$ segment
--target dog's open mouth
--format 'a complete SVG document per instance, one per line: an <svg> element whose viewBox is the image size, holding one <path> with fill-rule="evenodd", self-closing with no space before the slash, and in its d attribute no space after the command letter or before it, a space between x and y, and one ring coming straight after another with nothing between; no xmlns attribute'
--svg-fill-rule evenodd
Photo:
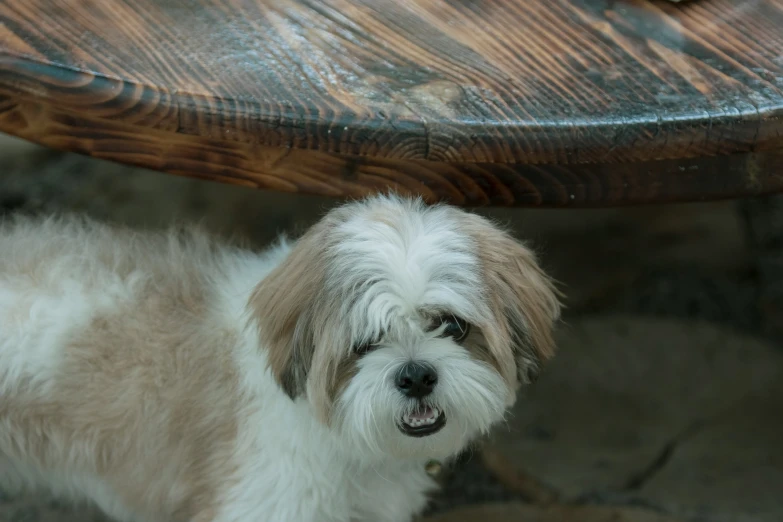
<svg viewBox="0 0 783 522"><path fill-rule="evenodd" d="M433 434L441 430L444 426L446 422L445 412L437 408L428 406L420 406L419 408L409 413L404 414L400 425L400 429L404 434L414 437L422 437Z"/></svg>

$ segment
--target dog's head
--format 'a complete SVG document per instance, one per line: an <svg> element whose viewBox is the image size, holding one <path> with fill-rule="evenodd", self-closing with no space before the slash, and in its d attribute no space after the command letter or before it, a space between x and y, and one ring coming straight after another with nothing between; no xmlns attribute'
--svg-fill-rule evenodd
<svg viewBox="0 0 783 522"><path fill-rule="evenodd" d="M288 257L260 283L250 300L271 370L283 389L293 398L306 397L321 420L338 430L360 451L401 456L445 457L461 450L470 439L488 430L514 402L518 387L534 378L542 362L553 354L552 326L561 311L556 292L528 249L485 219L448 206L427 207L420 202L387 196L351 203L331 212L296 243Z"/></svg>

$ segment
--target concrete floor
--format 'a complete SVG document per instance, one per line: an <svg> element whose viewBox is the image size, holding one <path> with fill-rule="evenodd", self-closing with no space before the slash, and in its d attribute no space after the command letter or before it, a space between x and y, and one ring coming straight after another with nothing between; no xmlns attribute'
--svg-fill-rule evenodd
<svg viewBox="0 0 783 522"><path fill-rule="evenodd" d="M432 515L440 522L482 519L489 521L661 522L668 521L764 522L783 521L783 389L779 384L783 363L779 347L761 337L765 318L758 310L759 289L755 254L748 248L735 202L602 210L482 210L509 225L541 253L544 266L562 282L570 305L559 338L561 353L492 439L444 474L444 492L433 500ZM270 193L165 175L43 149L0 135L0 212L70 210L139 227L159 227L176 220L197 220L219 233L243 235L260 247L279 232L306 227L336 201L312 196ZM31 495L14 499L0 494L0 522L54 522L100 520L100 516Z"/></svg>

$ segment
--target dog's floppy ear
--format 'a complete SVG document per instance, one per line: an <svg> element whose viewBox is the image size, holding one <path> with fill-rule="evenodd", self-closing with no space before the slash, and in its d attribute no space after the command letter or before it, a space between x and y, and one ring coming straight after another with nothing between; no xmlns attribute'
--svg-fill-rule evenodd
<svg viewBox="0 0 783 522"><path fill-rule="evenodd" d="M489 304L497 323L485 333L491 345L495 346L496 357L502 360L502 346L510 346L515 360L516 383L528 383L535 380L541 364L552 357L555 351L555 342L553 336L553 325L560 315L560 295L553 282L540 267L532 251L484 218L469 214L467 228L477 245Z"/></svg>
<svg viewBox="0 0 783 522"><path fill-rule="evenodd" d="M287 257L259 283L252 294L249 303L250 310L258 324L262 347L267 350L268 364L274 376L282 388L292 399L304 394L315 347L314 335L318 312L316 305L319 293L323 291L325 276L323 261L326 222L321 222L313 227L298 240Z"/></svg>
<svg viewBox="0 0 783 522"><path fill-rule="evenodd" d="M517 375L519 383L530 383L536 379L542 363L548 360L554 355L556 346L553 335L553 325L560 315L561 306L558 292L550 278L544 273L531 251L512 238L507 237L502 249L505 257L499 259L500 250L493 253L493 261L488 264L490 291L495 294L498 308L502 308L517 363Z"/></svg>

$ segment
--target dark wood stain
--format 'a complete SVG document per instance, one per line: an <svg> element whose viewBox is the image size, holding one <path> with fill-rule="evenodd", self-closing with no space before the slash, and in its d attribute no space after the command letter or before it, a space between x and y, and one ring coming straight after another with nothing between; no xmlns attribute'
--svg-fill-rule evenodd
<svg viewBox="0 0 783 522"><path fill-rule="evenodd" d="M463 205L593 205L702 199L781 191L779 171L783 132L783 0L700 0L677 5L656 0L486 0L481 2L440 0L257 0L225 3L208 0L6 0L0 4L0 130L47 145L171 172L272 189L310 192L349 197L390 187Z"/></svg>

